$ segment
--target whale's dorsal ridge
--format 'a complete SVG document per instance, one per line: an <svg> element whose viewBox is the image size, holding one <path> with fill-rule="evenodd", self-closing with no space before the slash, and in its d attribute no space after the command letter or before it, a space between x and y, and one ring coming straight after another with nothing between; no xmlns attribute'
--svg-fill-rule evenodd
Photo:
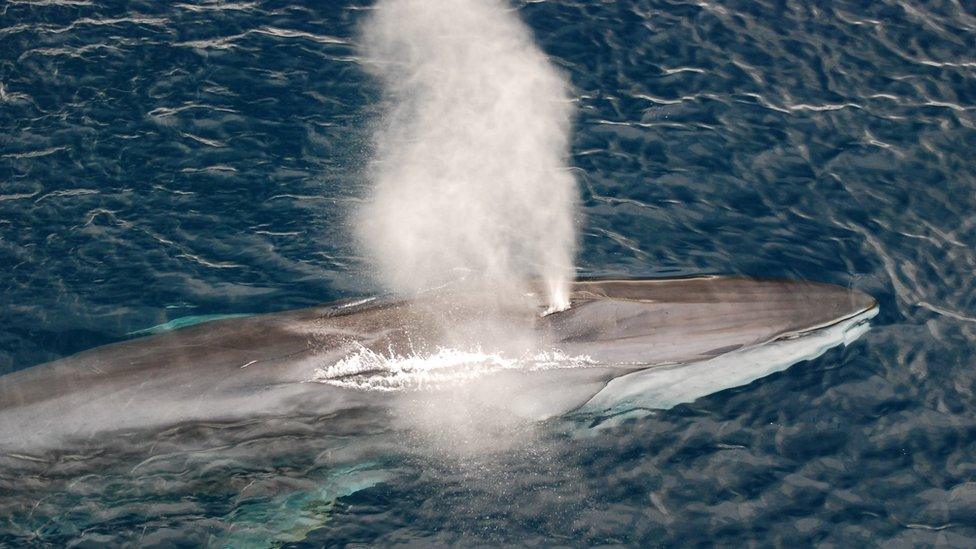
<svg viewBox="0 0 976 549"><path fill-rule="evenodd" d="M622 395L617 377L653 367L668 376L695 375L687 366L766 347L779 349L799 334L797 346L845 344L846 339L817 339L821 333L876 311L876 302L862 293L827 284L708 276L671 279L625 280L618 279L584 280L574 283L570 309L539 317L531 312L502 318L533 332L539 354L514 357L485 348L469 350L453 348L444 335L458 318L439 315L435 301L364 298L294 311L221 320L118 343L0 377L0 449L19 448L37 444L55 444L80 433L92 436L117 429L150 428L195 421L296 413L322 413L362 402L386 404L391 389L424 385L425 368L439 380L505 375L513 387L505 399L532 398L532 415L558 414L567 403L586 401L586 391ZM465 372L468 360L489 360L490 365ZM331 367L349 359L352 375ZM813 352L776 354L802 360ZM570 398L555 398L578 384ZM472 332L477 335L481 326L475 317ZM370 386L388 392L371 395ZM42 422L49 431L36 432Z"/></svg>

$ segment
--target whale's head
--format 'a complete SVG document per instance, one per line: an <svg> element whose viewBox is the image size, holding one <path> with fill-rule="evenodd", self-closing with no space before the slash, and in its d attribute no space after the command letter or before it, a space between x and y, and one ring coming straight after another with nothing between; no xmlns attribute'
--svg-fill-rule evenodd
<svg viewBox="0 0 976 549"><path fill-rule="evenodd" d="M550 343L567 351L585 353L601 363L641 366L688 363L779 340L794 339L848 320L867 316L878 308L875 300L864 293L834 285L810 282L720 277L699 277L695 278L633 280L597 280L576 282L572 296L572 306L567 310L547 316L540 323L539 329Z"/></svg>

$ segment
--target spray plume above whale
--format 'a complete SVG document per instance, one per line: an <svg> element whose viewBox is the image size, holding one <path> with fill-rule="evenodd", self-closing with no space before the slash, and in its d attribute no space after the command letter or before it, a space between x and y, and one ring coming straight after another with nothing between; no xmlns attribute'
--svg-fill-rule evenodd
<svg viewBox="0 0 976 549"><path fill-rule="evenodd" d="M322 416L353 409L373 411L375 422L398 422L420 394L441 408L441 415L487 415L536 420L574 413L601 413L621 406L668 407L751 381L858 337L878 307L867 295L832 285L713 276L681 279L572 281L577 191L568 163L573 104L566 81L533 42L529 31L504 4L491 0L381 0L363 24L362 63L387 89L387 112L377 125L369 193L353 217L353 232L387 297L334 304L298 311L218 321L108 346L0 377L0 454L28 453L54 447L91 446L110 433L155 432L180 424L285 416Z"/></svg>

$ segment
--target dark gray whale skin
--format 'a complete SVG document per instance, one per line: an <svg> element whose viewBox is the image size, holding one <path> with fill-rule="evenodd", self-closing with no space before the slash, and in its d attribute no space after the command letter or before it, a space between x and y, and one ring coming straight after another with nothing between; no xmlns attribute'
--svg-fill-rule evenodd
<svg viewBox="0 0 976 549"><path fill-rule="evenodd" d="M422 301L363 300L266 315L222 320L101 347L0 377L0 455L82 444L89 445L114 432L160 429L193 422L228 421L254 417L333 413L349 409L393 406L401 397L396 393L368 391L310 382L314 369L330 366L359 347L402 355L439 344L453 321ZM693 278L630 280L585 280L574 283L571 309L542 317L514 312L509 323L533 330L541 346L591 358L593 367L504 374L519 377L520 394L509 395L511 401L526 400L530 416L543 418L564 413L586 402L612 379L640 370L663 365L691 364L743 349L797 337L876 310L876 301L863 293L827 284L714 276Z"/></svg>

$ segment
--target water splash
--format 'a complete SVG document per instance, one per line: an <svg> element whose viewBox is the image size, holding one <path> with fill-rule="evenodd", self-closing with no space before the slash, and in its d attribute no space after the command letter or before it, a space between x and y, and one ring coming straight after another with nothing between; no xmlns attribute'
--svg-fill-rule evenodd
<svg viewBox="0 0 976 549"><path fill-rule="evenodd" d="M408 355L384 354L361 346L356 350L331 366L315 369L311 381L364 390L391 391L432 389L476 379L505 370L534 371L562 368L578 368L596 365L595 361L586 355L571 356L557 349L542 351L515 357L476 348L468 350L442 347L429 354L417 353Z"/></svg>
<svg viewBox="0 0 976 549"><path fill-rule="evenodd" d="M567 309L576 243L574 216L578 192L567 162L573 108L566 81L532 40L530 31L505 2L494 0L380 0L362 28L361 50L366 67L381 80L390 103L374 134L375 156L370 170L371 192L355 217L356 231L365 253L376 266L378 282L402 296L449 284L484 295L517 296L531 292L533 280L542 280L544 306L550 311Z"/></svg>

